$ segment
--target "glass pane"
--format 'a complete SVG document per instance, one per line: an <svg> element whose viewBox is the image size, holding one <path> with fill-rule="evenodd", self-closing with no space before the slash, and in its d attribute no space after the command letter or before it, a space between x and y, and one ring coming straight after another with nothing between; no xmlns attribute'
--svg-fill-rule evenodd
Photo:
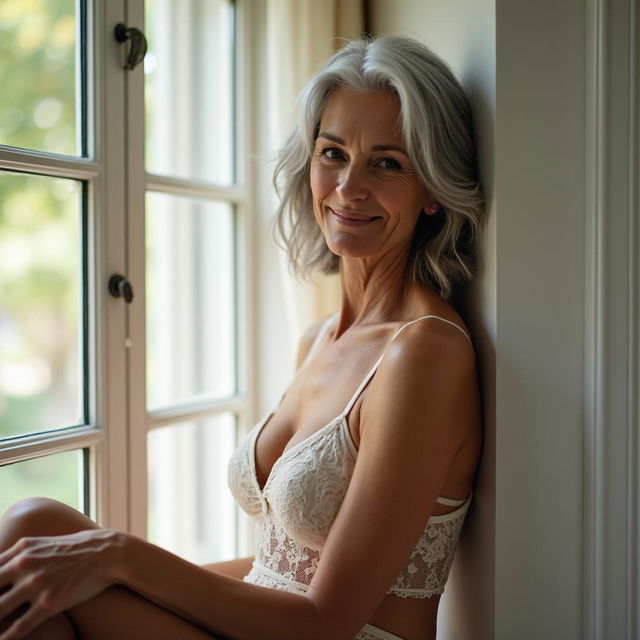
<svg viewBox="0 0 640 640"><path fill-rule="evenodd" d="M79 117L77 112L78 94L78 82L76 66L77 32L77 0L1 0L0 5L0 125L0 144L70 155L79 153L79 137L77 133Z"/></svg>
<svg viewBox="0 0 640 640"><path fill-rule="evenodd" d="M83 372L81 367L82 345L81 297L82 277L81 201L82 183L75 180L23 175L0 172L0 438L78 424L84 422Z"/></svg>
<svg viewBox="0 0 640 640"><path fill-rule="evenodd" d="M227 0L146 0L145 32L149 43L149 50L145 58L146 143L146 167L149 172L177 177L202 180L224 185L233 182L233 2Z"/></svg>
<svg viewBox="0 0 640 640"><path fill-rule="evenodd" d="M227 412L202 421L174 425L155 429L148 434L148 475L149 481L148 522L149 540L193 562L200 564L227 560L235 557L236 519L236 506L227 487L227 463L235 445L235 417Z"/></svg>
<svg viewBox="0 0 640 640"><path fill-rule="evenodd" d="M83 493L83 458L82 451L69 451L0 467L0 516L12 504L22 499L35 496L52 498L65 503L79 510L83 509L82 499Z"/></svg>
<svg viewBox="0 0 640 640"><path fill-rule="evenodd" d="M148 407L155 408L200 398L218 398L232 395L235 390L234 245L234 219L232 207L225 203L186 198L151 192L147 197L146 211L147 379Z"/></svg>

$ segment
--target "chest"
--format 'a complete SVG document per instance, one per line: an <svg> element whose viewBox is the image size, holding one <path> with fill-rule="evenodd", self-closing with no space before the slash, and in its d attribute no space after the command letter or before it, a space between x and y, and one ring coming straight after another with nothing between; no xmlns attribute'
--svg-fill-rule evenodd
<svg viewBox="0 0 640 640"><path fill-rule="evenodd" d="M287 451L310 438L342 413L381 351L380 335L360 335L358 338L322 345L309 361L298 371L280 404L259 433L255 443L255 460L256 476L260 486L264 487L275 462ZM362 404L366 398L366 392L359 395L345 420L345 426L355 446L359 445L361 429L360 418Z"/></svg>

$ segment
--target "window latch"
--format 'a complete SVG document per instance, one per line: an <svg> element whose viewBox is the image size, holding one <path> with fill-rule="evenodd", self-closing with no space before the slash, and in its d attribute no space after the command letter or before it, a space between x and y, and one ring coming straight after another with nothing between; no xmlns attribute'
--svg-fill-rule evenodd
<svg viewBox="0 0 640 640"><path fill-rule="evenodd" d="M147 51L147 41L142 31L134 27L128 28L124 23L118 23L114 29L114 36L117 42L122 43L130 39L130 47L127 57L127 61L123 68L133 70L144 58Z"/></svg>
<svg viewBox="0 0 640 640"><path fill-rule="evenodd" d="M117 298L121 297L124 298L125 302L130 304L132 302L134 295L133 289L129 281L123 276L119 274L115 274L111 276L108 285L109 292L113 297Z"/></svg>

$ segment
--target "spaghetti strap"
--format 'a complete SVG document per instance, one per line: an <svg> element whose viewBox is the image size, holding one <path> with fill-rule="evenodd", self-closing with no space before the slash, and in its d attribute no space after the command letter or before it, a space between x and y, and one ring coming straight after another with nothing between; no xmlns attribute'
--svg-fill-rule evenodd
<svg viewBox="0 0 640 640"><path fill-rule="evenodd" d="M403 329L413 323L426 318L434 318L443 322L445 322L455 328L468 340L470 345L473 346L473 341L472 343L468 333L458 324L440 316L431 314L427 316L422 316L404 324L398 329L393 337L395 338Z"/></svg>
<svg viewBox="0 0 640 640"><path fill-rule="evenodd" d="M430 314L418 318L408 322L401 326L394 334L381 355L362 381L347 404L341 415L342 418L347 417L356 400L367 385L379 367L389 346L402 330L414 323L424 319L433 318L440 320L451 325L460 331L467 339L472 346L471 339L465 330L457 324L439 316Z"/></svg>
<svg viewBox="0 0 640 640"><path fill-rule="evenodd" d="M442 505L449 506L457 507L462 505L468 498L459 499L455 499L439 496L436 500L436 502Z"/></svg>

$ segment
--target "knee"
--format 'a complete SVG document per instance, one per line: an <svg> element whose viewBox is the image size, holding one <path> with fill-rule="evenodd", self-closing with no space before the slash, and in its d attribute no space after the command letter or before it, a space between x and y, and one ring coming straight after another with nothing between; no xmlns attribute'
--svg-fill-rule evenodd
<svg viewBox="0 0 640 640"><path fill-rule="evenodd" d="M60 512L70 508L62 503L48 498L38 497L31 497L19 501L10 506L4 514L0 522L14 524L19 523L39 529L47 522L55 521Z"/></svg>
<svg viewBox="0 0 640 640"><path fill-rule="evenodd" d="M16 503L7 510L0 521L0 550L8 548L21 538L35 536L61 535L96 527L95 523L76 510L64 504L51 499L37 497L39 498L27 498Z"/></svg>

